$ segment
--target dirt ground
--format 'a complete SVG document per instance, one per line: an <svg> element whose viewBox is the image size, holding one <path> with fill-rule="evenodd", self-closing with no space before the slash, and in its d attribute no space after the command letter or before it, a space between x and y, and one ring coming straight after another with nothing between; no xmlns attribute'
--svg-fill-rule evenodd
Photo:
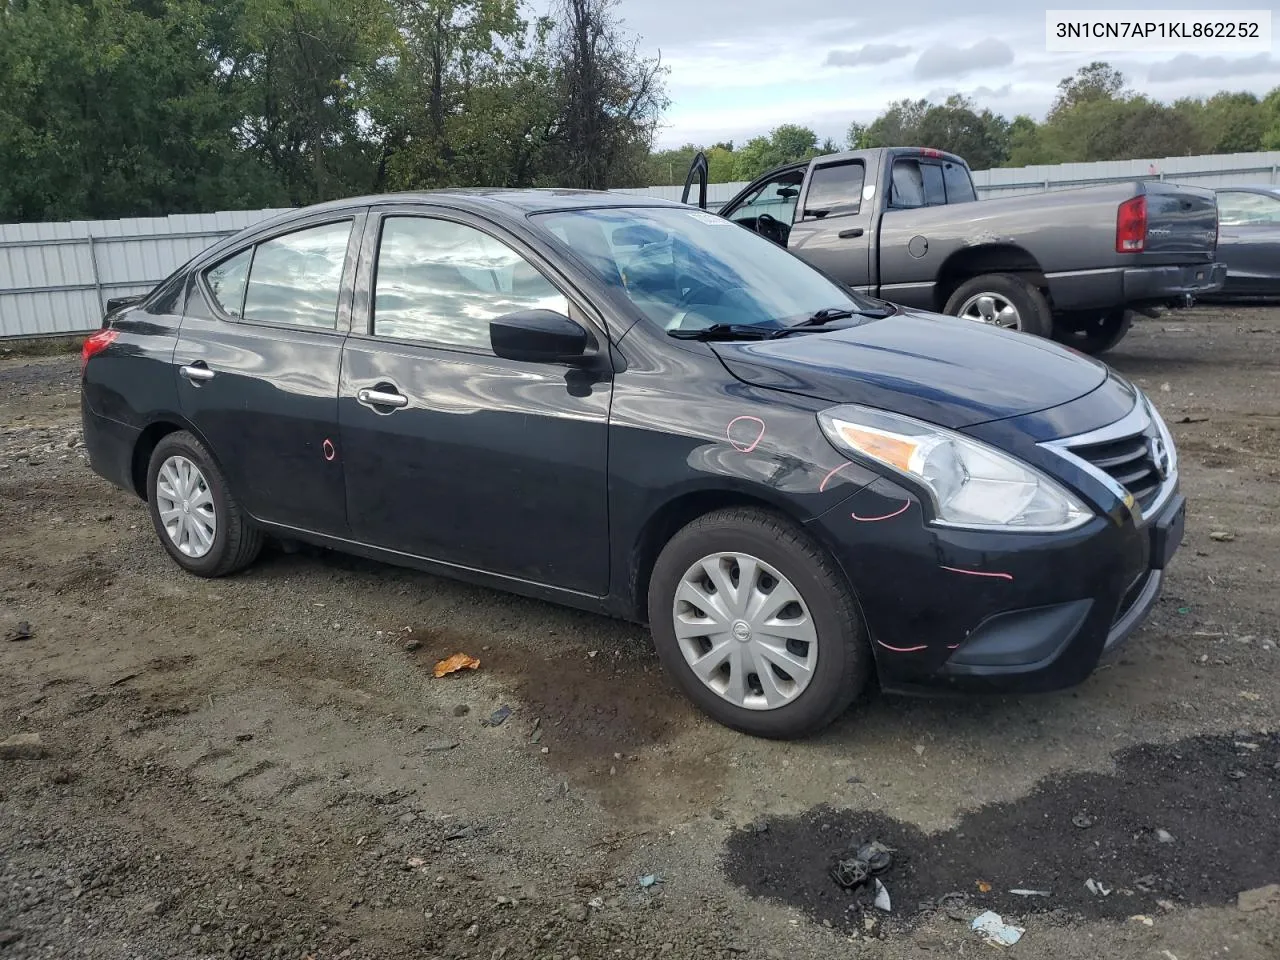
<svg viewBox="0 0 1280 960"><path fill-rule="evenodd" d="M1082 688L1027 698L924 700L873 697L812 742L776 743L750 739L704 721L673 692L639 628L406 571L328 554L272 552L243 576L209 583L181 574L156 543L142 503L93 476L81 455L76 358L0 359L0 634L29 622L30 638L0 641L0 738L38 733L39 742L0 747L0 957L245 958L779 958L980 956L994 951L968 925L986 907L1027 930L1010 954L1030 958L1278 958L1280 906L1240 910L1237 893L1280 881L1280 598L1280 308L1200 308L1142 322L1108 360L1156 398L1178 440L1191 517L1162 600L1145 628ZM897 851L883 881L894 902L887 917L833 883L827 868L851 844L877 837ZM459 650L481 658L481 670L433 680L432 663ZM485 723L503 705L512 711L505 723Z"/></svg>

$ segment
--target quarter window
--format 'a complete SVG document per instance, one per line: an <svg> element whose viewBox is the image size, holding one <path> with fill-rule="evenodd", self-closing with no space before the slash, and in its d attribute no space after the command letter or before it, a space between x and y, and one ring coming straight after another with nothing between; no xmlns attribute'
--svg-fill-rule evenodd
<svg viewBox="0 0 1280 960"><path fill-rule="evenodd" d="M244 318L266 323L335 329L339 293L351 228L350 220L298 231L263 242L255 250L245 297Z"/></svg>
<svg viewBox="0 0 1280 960"><path fill-rule="evenodd" d="M242 313L245 288L253 249L249 248L223 261L207 271L205 275L207 284L218 306L229 315L239 317Z"/></svg>
<svg viewBox="0 0 1280 960"><path fill-rule="evenodd" d="M523 310L546 309L568 315L570 305L564 295L514 249L473 227L451 221L422 217L387 217L382 227L376 271L373 334L488 352L491 348L489 321Z"/></svg>

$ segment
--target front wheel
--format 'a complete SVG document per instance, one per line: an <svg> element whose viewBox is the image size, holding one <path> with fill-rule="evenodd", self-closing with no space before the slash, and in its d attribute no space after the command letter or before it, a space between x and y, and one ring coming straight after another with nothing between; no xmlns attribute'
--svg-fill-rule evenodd
<svg viewBox="0 0 1280 960"><path fill-rule="evenodd" d="M1051 310L1044 295L1034 284L1015 274L995 273L973 278L960 285L949 297L944 308L945 313L971 320L1043 337L1049 337L1053 330Z"/></svg>
<svg viewBox="0 0 1280 960"><path fill-rule="evenodd" d="M664 548L654 568L647 599L650 626L660 660L688 697L713 719L732 728L761 737L788 739L814 733L838 717L863 690L870 674L871 656L849 585L826 553L797 527L769 512L750 508L728 508L709 513L680 530Z"/></svg>

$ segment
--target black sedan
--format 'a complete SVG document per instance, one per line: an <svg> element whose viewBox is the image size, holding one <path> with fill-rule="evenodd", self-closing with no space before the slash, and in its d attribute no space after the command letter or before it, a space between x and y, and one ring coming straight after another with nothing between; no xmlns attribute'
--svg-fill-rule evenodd
<svg viewBox="0 0 1280 960"><path fill-rule="evenodd" d="M85 345L82 397L86 444L94 470L146 500L161 544L184 570L212 578L250 565L267 538L304 541L649 624L660 656L686 694L715 719L751 734L789 738L819 729L843 711L874 675L891 691L944 687L1041 690L1076 684L1148 615L1181 534L1184 512L1172 439L1148 398L1103 365L1043 339L861 298L776 245L721 218L675 204L584 191L464 191L365 198L303 209L247 230L200 255L139 302L118 306Z"/></svg>
<svg viewBox="0 0 1280 960"><path fill-rule="evenodd" d="M1280 299L1280 186L1258 186L1219 187L1216 191L1219 216L1218 260L1227 266L1228 272L1224 288L1205 299L1220 300L1259 300Z"/></svg>

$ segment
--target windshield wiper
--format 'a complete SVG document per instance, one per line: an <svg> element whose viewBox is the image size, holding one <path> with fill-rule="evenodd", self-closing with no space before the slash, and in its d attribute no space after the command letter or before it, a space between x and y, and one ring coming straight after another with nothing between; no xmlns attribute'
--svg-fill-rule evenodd
<svg viewBox="0 0 1280 960"><path fill-rule="evenodd" d="M860 310L838 307L828 307L817 311L805 319L793 325L792 329L799 327L810 327L821 326L837 320L847 319L856 316L872 318L882 318L890 316L894 312L892 308L880 310L874 309Z"/></svg>
<svg viewBox="0 0 1280 960"><path fill-rule="evenodd" d="M734 324L719 323L703 328L684 330L677 329L668 331L668 335L678 339L707 341L714 340L759 339L771 339L786 335L794 329L789 327L776 327L757 324Z"/></svg>

